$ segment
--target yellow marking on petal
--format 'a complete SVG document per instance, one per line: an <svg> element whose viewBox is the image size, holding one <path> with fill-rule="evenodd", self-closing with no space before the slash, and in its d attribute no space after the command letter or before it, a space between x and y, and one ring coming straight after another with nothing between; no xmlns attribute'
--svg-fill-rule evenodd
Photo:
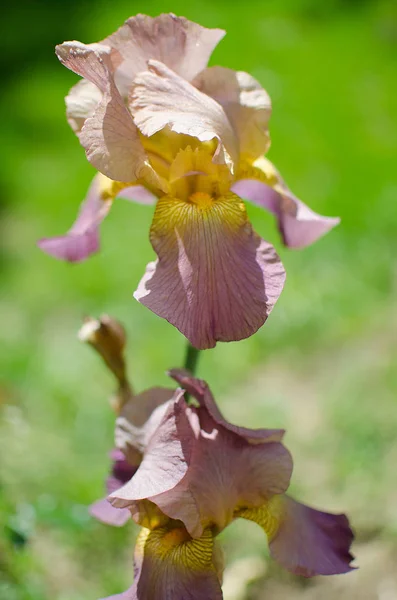
<svg viewBox="0 0 397 600"><path fill-rule="evenodd" d="M214 199L202 194L200 196L196 193L193 200L188 202L169 196L163 196L157 203L150 232L150 237L155 249L162 239L170 239L171 232L179 231L183 234L186 230L190 232L199 231L202 226L208 227L208 235L210 235L213 227L229 228L230 232L237 231L249 221L244 203L239 197L232 193L227 194L222 197Z"/></svg>
<svg viewBox="0 0 397 600"><path fill-rule="evenodd" d="M123 189L136 185L140 185L137 181L133 182L123 182L110 179L101 173L98 174L99 182L99 187L101 199L105 201L114 199Z"/></svg>
<svg viewBox="0 0 397 600"><path fill-rule="evenodd" d="M215 198L222 196L228 193L233 179L227 166L222 164L217 164L213 162L213 156L202 143L199 147L193 148L189 146L179 151L171 165L169 177L171 194L183 200L188 200L191 195L198 192L206 193Z"/></svg>
<svg viewBox="0 0 397 600"><path fill-rule="evenodd" d="M274 165L265 157L261 157L250 164L250 162L244 162L240 163L236 179L238 180L243 179L256 179L265 183L276 190L280 182L280 177Z"/></svg>
<svg viewBox="0 0 397 600"><path fill-rule="evenodd" d="M170 564L191 570L199 571L206 570L215 570L213 563L214 539L210 529L205 530L203 534L200 538L192 538L188 533L184 526L179 524L171 520L167 527L162 527L152 530L143 528L137 539L136 548L136 553L141 556L145 555L157 561L165 561Z"/></svg>
<svg viewBox="0 0 397 600"><path fill-rule="evenodd" d="M243 508L236 511L235 516L247 519L255 522L263 528L267 536L269 542L275 537L283 520L285 512L284 497L281 495L276 495L259 507L253 508Z"/></svg>
<svg viewBox="0 0 397 600"><path fill-rule="evenodd" d="M157 528L165 525L169 520L169 518L161 512L159 508L152 502L146 499L139 501L139 509L135 515L134 513L134 520L142 526L142 527L153 530Z"/></svg>
<svg viewBox="0 0 397 600"><path fill-rule="evenodd" d="M202 209L203 210L211 208L213 201L212 197L208 194L204 192L195 192L189 196L189 201L198 206L198 208Z"/></svg>

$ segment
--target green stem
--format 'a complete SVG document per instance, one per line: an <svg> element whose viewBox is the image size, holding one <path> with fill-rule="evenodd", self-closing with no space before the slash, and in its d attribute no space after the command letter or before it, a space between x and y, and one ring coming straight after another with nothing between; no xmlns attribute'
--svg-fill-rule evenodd
<svg viewBox="0 0 397 600"><path fill-rule="evenodd" d="M189 343L188 343L187 347L185 360L184 367L186 369L193 375L194 375L196 370L199 354L200 351Z"/></svg>

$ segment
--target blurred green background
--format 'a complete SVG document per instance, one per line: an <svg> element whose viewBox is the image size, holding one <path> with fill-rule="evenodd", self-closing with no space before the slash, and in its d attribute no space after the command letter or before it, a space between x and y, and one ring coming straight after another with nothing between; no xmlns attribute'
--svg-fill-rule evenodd
<svg viewBox="0 0 397 600"><path fill-rule="evenodd" d="M172 11L211 27L224 27L228 34L215 51L211 63L251 72L269 92L274 106L271 122L272 146L269 154L295 193L319 213L342 216L342 224L315 245L297 253L282 248L271 216L249 206L255 229L279 249L288 273L286 287L269 321L255 337L240 343L222 344L201 356L199 374L209 381L227 418L240 424L287 428L286 443L295 457L293 492L300 499L329 510L348 511L358 536L354 549L361 569L351 575L305 581L287 575L268 560L265 538L259 528L247 522L234 524L223 535L228 567L225 588L225 600L328 599L395 600L397 596L395 563L397 556L397 308L397 5L393 2L340 0L218 1L103 1L35 2L24 0L10 6L3 18L1 115L1 250L0 349L3 381L0 386L0 600L93 600L125 589L131 581L134 525L118 530L97 523L88 516L86 506L103 494L103 482L109 467L107 453L112 446L114 418L107 401L114 384L95 353L78 343L76 333L83 315L106 312L124 321L128 332L131 373L136 390L166 382L165 369L182 364L185 342L177 331L135 301L131 296L153 253L147 237L153 209L118 201L102 228L102 252L82 265L64 265L35 248L38 237L63 233L70 226L94 172L65 119L63 97L78 78L59 65L52 48L64 40L98 41L116 29L126 18L140 11L151 15Z"/></svg>

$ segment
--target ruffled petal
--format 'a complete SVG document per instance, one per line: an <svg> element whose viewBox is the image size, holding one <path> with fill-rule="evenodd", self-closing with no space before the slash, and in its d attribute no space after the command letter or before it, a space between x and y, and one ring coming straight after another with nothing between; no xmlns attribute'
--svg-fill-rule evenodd
<svg viewBox="0 0 397 600"><path fill-rule="evenodd" d="M162 14L154 18L140 14L130 18L113 34L100 43L113 47L122 58L122 63L116 56L115 69L115 78L120 90L126 94L136 74L146 70L148 60L153 59L161 61L185 79L190 80L198 73L207 66L209 58L215 47L224 36L225 32L219 29L208 29L183 17L178 17L173 14Z"/></svg>
<svg viewBox="0 0 397 600"><path fill-rule="evenodd" d="M134 181L140 177L147 171L146 156L139 139L138 133L131 116L115 84L112 73L113 69L110 59L110 49L105 46L97 45L85 45L79 42L66 42L56 48L58 58L65 66L83 77L96 86L102 94L102 98L98 104L93 114L86 119L79 135L80 141L85 149L88 160L100 171L112 179L127 182Z"/></svg>
<svg viewBox="0 0 397 600"><path fill-rule="evenodd" d="M136 501L148 499L153 496L173 488L183 478L187 471L194 442L194 435L185 411L186 405L181 392L177 392L174 400L168 407L164 416L148 442L142 461L133 478L109 497L113 505L122 508L129 506L133 506Z"/></svg>
<svg viewBox="0 0 397 600"><path fill-rule="evenodd" d="M123 454L127 459L130 464L139 464L151 438L164 417L174 396L174 390L163 388L152 388L130 398L123 407L116 421L115 438L116 446Z"/></svg>
<svg viewBox="0 0 397 600"><path fill-rule="evenodd" d="M297 502L286 496L278 496L260 508L240 511L239 516L256 522L263 527L268 537L271 554L286 569L298 575L309 577L316 575L330 575L346 573L354 569L350 564L353 558L350 552L350 547L354 537L347 518L344 514L332 514L319 511Z"/></svg>
<svg viewBox="0 0 397 600"><path fill-rule="evenodd" d="M271 162L263 158L255 162L253 166L241 169L238 180L232 187L233 192L268 210L276 215L280 232L285 245L292 248L301 248L311 244L334 227L339 224L340 219L335 217L324 217L314 212L301 201L292 194Z"/></svg>
<svg viewBox="0 0 397 600"><path fill-rule="evenodd" d="M286 430L280 429L252 429L234 425L226 421L219 409L208 385L205 381L192 377L189 372L182 369L173 369L169 371L169 375L174 379L192 396L199 402L200 406L206 409L216 424L223 427L229 431L236 434L251 444L267 442L281 442Z"/></svg>
<svg viewBox="0 0 397 600"><path fill-rule="evenodd" d="M280 442L270 442L250 444L238 435L216 425L205 409L198 409L197 414L200 424L200 435L195 445L188 472L178 485L163 494L152 497L151 500L168 516L182 521L191 535L195 537L200 536L206 527L215 526L217 531L221 531L233 520L236 510L242 506L259 506L276 494L283 493L288 487L292 471L292 459L287 449Z"/></svg>
<svg viewBox="0 0 397 600"><path fill-rule="evenodd" d="M239 139L240 159L253 161L267 151L270 145L270 140L268 128L268 124L271 114L271 101L269 96L256 79L247 73L222 67L216 66L205 69L195 79L193 83L199 90L210 96L222 106Z"/></svg>
<svg viewBox="0 0 397 600"><path fill-rule="evenodd" d="M135 123L144 135L150 136L168 126L175 132L192 136L204 142L214 139L218 140L218 147L214 156L214 162L227 163L233 170L233 163L237 160L238 152L237 140L229 121L220 105L210 97L199 91L184 79L158 61L152 60L148 64L149 70L141 73L136 77L132 92L130 105L134 118Z"/></svg>
<svg viewBox="0 0 397 600"><path fill-rule="evenodd" d="M192 539L184 528L180 526L170 526L153 530L143 529L137 540L134 559L135 578L131 596L126 597L136 600L199 600L222 600L222 593L216 561L213 536L210 530L206 530L199 539Z"/></svg>
<svg viewBox="0 0 397 600"><path fill-rule="evenodd" d="M37 244L43 251L57 258L71 262L80 262L99 250L99 226L110 210L113 200L118 196L141 203L151 204L156 201L156 197L142 186L138 185L129 185L111 180L101 174L97 174L93 180L86 197L81 206L77 219L71 228L65 235L41 239Z"/></svg>
<svg viewBox="0 0 397 600"><path fill-rule="evenodd" d="M254 233L248 220L243 202L236 196L232 194L213 200L206 194L193 194L190 203L164 196L157 204L151 231L151 242L159 258L157 262L148 264L146 273L134 295L136 299L179 329L195 347L202 349L214 347L217 341L232 341L247 338L264 324L282 290L285 274L282 264L273 247Z"/></svg>

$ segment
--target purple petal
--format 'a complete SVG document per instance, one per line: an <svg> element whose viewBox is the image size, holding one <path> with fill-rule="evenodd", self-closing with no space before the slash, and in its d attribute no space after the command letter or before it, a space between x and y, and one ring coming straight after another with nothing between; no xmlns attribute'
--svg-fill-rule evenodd
<svg viewBox="0 0 397 600"><path fill-rule="evenodd" d="M146 168L146 156L140 142L138 133L131 116L113 80L113 68L110 58L110 49L104 46L96 45L85 45L78 42L66 42L56 48L58 58L65 66L97 86L102 94L102 98L98 104L93 114L86 119L79 135L80 141L86 151L88 160L100 171L112 179L127 182L133 182L143 174Z"/></svg>
<svg viewBox="0 0 397 600"><path fill-rule="evenodd" d="M57 258L71 262L78 262L83 260L99 250L99 225L109 212L113 200L109 199L103 200L101 192L101 175L97 175L94 179L90 187L86 198L82 204L76 221L66 235L62 236L41 239L37 245L45 252Z"/></svg>
<svg viewBox="0 0 397 600"><path fill-rule="evenodd" d="M174 379L207 410L209 414L216 424L225 428L241 437L246 441L251 443L274 442L280 442L285 434L285 430L279 429L251 429L234 425L226 421L216 404L208 385L205 381L193 377L186 371L182 369L173 369L169 371L169 375Z"/></svg>
<svg viewBox="0 0 397 600"><path fill-rule="evenodd" d="M123 509L116 508L110 504L106 497L90 505L89 512L92 516L102 523L118 527L124 526L131 518L131 513L127 508Z"/></svg>
<svg viewBox="0 0 397 600"><path fill-rule="evenodd" d="M247 217L244 204L233 194L205 203L206 194L201 205L201 195L196 201L186 202L168 197L160 199L157 205L151 230L151 242L159 258L157 262L148 264L146 273L134 295L136 299L179 329L195 347L202 349L214 347L217 341L232 341L247 338L264 324L282 290L285 274L282 264L273 247L254 233Z"/></svg>
<svg viewBox="0 0 397 600"><path fill-rule="evenodd" d="M314 212L291 193L272 164L264 159L256 162L259 166L252 168L249 176L245 177L243 171L240 179L232 187L234 193L270 211L277 217L279 229L285 245L292 248L300 248L310 245L340 222L340 218L324 217Z"/></svg>
<svg viewBox="0 0 397 600"><path fill-rule="evenodd" d="M354 558L350 553L350 547L354 537L347 518L344 514L332 514L319 511L297 502L285 496L284 513L278 531L270 543L270 550L272 555L280 564L293 573L307 577L318 575L329 575L345 573L355 569L349 565Z"/></svg>
<svg viewBox="0 0 397 600"><path fill-rule="evenodd" d="M71 262L80 262L99 250L99 226L108 213L115 198L119 197L145 204L153 204L157 198L142 186L134 186L122 187L117 193L117 182L113 182L98 173L93 180L86 197L81 206L77 219L66 235L40 239L38 245L44 252L57 258Z"/></svg>
<svg viewBox="0 0 397 600"><path fill-rule="evenodd" d="M235 512L239 506L257 506L275 494L284 492L288 487L292 471L292 459L285 447L280 442L249 443L239 436L223 427L217 427L205 408L196 410L200 425L200 435L195 445L187 474L178 485L166 492L151 498L163 513L174 519L182 521L191 535L195 537L200 536L207 525L215 526L219 532L233 520Z"/></svg>

